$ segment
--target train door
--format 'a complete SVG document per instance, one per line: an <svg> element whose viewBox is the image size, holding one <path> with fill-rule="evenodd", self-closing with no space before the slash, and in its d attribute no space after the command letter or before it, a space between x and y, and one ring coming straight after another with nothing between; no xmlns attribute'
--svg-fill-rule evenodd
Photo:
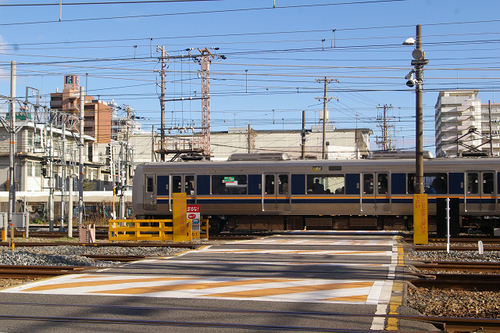
<svg viewBox="0 0 500 333"><path fill-rule="evenodd" d="M289 174L276 174L263 174L264 179L263 181L264 185L262 191L263 211L290 211L291 209L290 180Z"/></svg>
<svg viewBox="0 0 500 333"><path fill-rule="evenodd" d="M145 188L143 200L144 209L145 211L149 211L156 210L157 206L157 191L156 174L146 174L145 177Z"/></svg>
<svg viewBox="0 0 500 333"><path fill-rule="evenodd" d="M388 173L366 173L361 175L362 179L362 189L360 197L361 205L361 211L367 213L389 213L391 210L391 203L389 190L390 188L389 180L390 178Z"/></svg>
<svg viewBox="0 0 500 333"><path fill-rule="evenodd" d="M467 185L465 193L465 210L468 212L492 212L496 211L495 171L467 171Z"/></svg>
<svg viewBox="0 0 500 333"><path fill-rule="evenodd" d="M195 199L195 175L185 175L173 174L172 177L171 193L186 193L186 197L188 201ZM172 207L169 209L172 210Z"/></svg>

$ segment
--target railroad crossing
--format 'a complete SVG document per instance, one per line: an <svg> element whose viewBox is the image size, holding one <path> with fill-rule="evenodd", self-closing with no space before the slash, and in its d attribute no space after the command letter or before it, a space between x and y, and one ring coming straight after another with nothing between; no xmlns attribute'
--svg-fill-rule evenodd
<svg viewBox="0 0 500 333"><path fill-rule="evenodd" d="M231 242L206 246L171 257L146 259L109 268L43 280L3 290L2 299L23 302L44 302L49 307L55 307L50 303L66 304L68 313L61 307L55 312L61 315L72 313L86 313L75 308L88 303L96 306L123 305L129 307L149 307L148 319L169 323L188 332L185 323L204 322L204 328L218 327L229 332L236 324L249 329L257 323L266 323L274 325L280 330L301 327L309 331L334 331L340 329L354 329L371 330L398 329L397 322L386 316L400 305L402 283L398 281L403 272L402 251L398 243L398 236L390 234L352 235L329 233L313 234L308 232L300 234L284 234L252 240ZM166 304L177 311L177 315L159 309ZM118 323L123 314L113 312L112 316ZM15 322L11 328L22 328L22 323ZM239 310L249 316L233 316ZM210 317L209 322L198 319ZM296 312L293 316L288 312L292 309ZM192 311L197 312L197 317L193 317ZM226 314L230 308L233 315ZM290 318L284 322L282 316Z"/></svg>

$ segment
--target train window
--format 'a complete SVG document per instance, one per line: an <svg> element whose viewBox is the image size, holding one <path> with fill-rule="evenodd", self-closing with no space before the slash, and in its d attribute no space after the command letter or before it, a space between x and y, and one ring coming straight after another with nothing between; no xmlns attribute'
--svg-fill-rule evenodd
<svg viewBox="0 0 500 333"><path fill-rule="evenodd" d="M172 176L172 193L181 193L182 191L182 183L181 176Z"/></svg>
<svg viewBox="0 0 500 333"><path fill-rule="evenodd" d="M288 175L279 175L279 194L288 194L289 190L288 181Z"/></svg>
<svg viewBox="0 0 500 333"><path fill-rule="evenodd" d="M265 175L265 194L274 194L275 176L276 175Z"/></svg>
<svg viewBox="0 0 500 333"><path fill-rule="evenodd" d="M185 178L185 192L189 195L194 195L194 176L190 175L186 175Z"/></svg>
<svg viewBox="0 0 500 333"><path fill-rule="evenodd" d="M483 173L483 193L485 194L489 194L494 193L494 178L493 173L488 173L490 172L486 173Z"/></svg>
<svg viewBox="0 0 500 333"><path fill-rule="evenodd" d="M432 194L446 194L447 192L447 174L443 173L432 173L430 174L424 174L424 185L425 193Z"/></svg>
<svg viewBox="0 0 500 333"><path fill-rule="evenodd" d="M428 194L448 194L448 189L447 174L445 173L424 173L424 192ZM410 194L415 193L416 181L416 174L408 174L408 193Z"/></svg>
<svg viewBox="0 0 500 333"><path fill-rule="evenodd" d="M307 194L344 194L345 188L345 175L318 175L307 175Z"/></svg>
<svg viewBox="0 0 500 333"><path fill-rule="evenodd" d="M153 178L151 177L147 177L146 180L146 192L153 192L154 188L153 187Z"/></svg>
<svg viewBox="0 0 500 333"><path fill-rule="evenodd" d="M387 194L388 192L388 175L382 173L377 175L377 193L380 194Z"/></svg>
<svg viewBox="0 0 500 333"><path fill-rule="evenodd" d="M363 185L364 183L363 192L365 194L373 194L373 174L364 174L363 177Z"/></svg>
<svg viewBox="0 0 500 333"><path fill-rule="evenodd" d="M470 194L478 194L478 186L479 180L478 173L468 173L467 176L467 193Z"/></svg>
<svg viewBox="0 0 500 333"><path fill-rule="evenodd" d="M238 195L247 194L247 175L212 175L212 194L219 194Z"/></svg>

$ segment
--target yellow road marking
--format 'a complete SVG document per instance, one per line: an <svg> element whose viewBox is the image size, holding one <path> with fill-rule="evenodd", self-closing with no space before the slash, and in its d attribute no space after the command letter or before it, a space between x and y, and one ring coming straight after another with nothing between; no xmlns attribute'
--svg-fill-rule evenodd
<svg viewBox="0 0 500 333"><path fill-rule="evenodd" d="M338 283L317 285L299 286L276 288L263 289L242 291L212 294L208 295L203 295L209 297L239 297L246 298L279 295L296 293L300 293L321 291L337 289L358 288L373 286L373 282L361 282L359 283Z"/></svg>
<svg viewBox="0 0 500 333"><path fill-rule="evenodd" d="M322 299L320 300L325 301L330 301L349 302L366 302L368 297L368 295L359 295L357 296L353 296L337 297Z"/></svg>
<svg viewBox="0 0 500 333"><path fill-rule="evenodd" d="M39 291L70 288L82 287L97 286L118 284L129 283L141 282L145 282L168 281L179 280L194 279L192 278L174 278L163 277L159 278L152 278L130 279L114 280L92 281L83 281L65 283L57 284L44 285L28 288L23 291Z"/></svg>
<svg viewBox="0 0 500 333"><path fill-rule="evenodd" d="M389 304L389 315L398 315L397 309L402 305L402 296L404 285L402 282L394 282L391 296ZM398 331L398 319L389 317L387 320L386 329L388 331ZM398 237L398 262L397 266L404 266L404 250L402 246L400 241L401 237Z"/></svg>
<svg viewBox="0 0 500 333"><path fill-rule="evenodd" d="M121 294L140 294L173 291L195 289L207 289L234 286L253 284L262 284L266 283L283 282L294 281L296 280L284 279L253 279L249 280L243 280L231 281L215 282L184 284L153 286L143 287L127 288L115 290L101 291L94 291L90 293Z"/></svg>

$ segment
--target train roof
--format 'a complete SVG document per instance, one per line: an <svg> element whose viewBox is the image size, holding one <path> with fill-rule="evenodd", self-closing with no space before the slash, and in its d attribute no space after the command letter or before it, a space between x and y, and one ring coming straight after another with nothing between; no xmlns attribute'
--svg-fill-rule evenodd
<svg viewBox="0 0 500 333"><path fill-rule="evenodd" d="M400 166L415 165L415 159L379 159L375 160L369 159L351 159L349 160L266 160L262 161L248 160L224 161L210 161L188 162L150 162L142 164L146 167L153 167L166 166L174 168L187 168L224 166L239 166L254 167L276 165L285 165L288 167L299 166L340 166L344 167L369 165L376 166L390 165L395 167ZM483 166L500 167L500 158L446 158L424 159L424 167L427 165L467 165L476 166L480 165Z"/></svg>

